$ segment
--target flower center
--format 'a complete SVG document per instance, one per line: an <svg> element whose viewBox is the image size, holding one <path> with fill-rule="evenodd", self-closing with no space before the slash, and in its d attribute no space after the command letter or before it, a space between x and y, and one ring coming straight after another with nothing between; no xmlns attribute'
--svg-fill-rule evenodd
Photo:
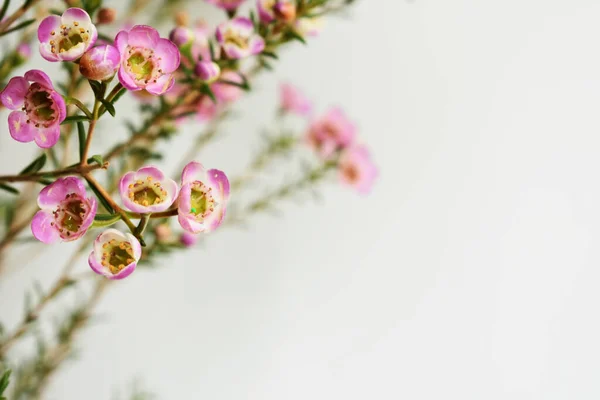
<svg viewBox="0 0 600 400"><path fill-rule="evenodd" d="M354 183L355 183L359 180L360 176L360 174L358 168L357 169L355 165L350 164L343 167L342 168L342 174L347 178L349 182Z"/></svg>
<svg viewBox="0 0 600 400"><path fill-rule="evenodd" d="M150 206L155 204L159 204L165 201L167 194L166 190L164 190L159 182L153 182L152 177L148 176L145 181L143 180L138 180L134 183L129 185L129 191L128 195L129 199L137 204L144 206Z"/></svg>
<svg viewBox="0 0 600 400"><path fill-rule="evenodd" d="M41 125L48 127L55 120L56 116L54 107L54 103L48 91L38 83L32 83L30 86L24 100L24 105L23 109L29 118L28 123L33 120L37 128Z"/></svg>
<svg viewBox="0 0 600 400"><path fill-rule="evenodd" d="M79 196L74 193L69 193L65 198L53 212L54 220L51 224L52 226L56 226L62 238L69 237L74 233L78 232L88 211L86 203Z"/></svg>
<svg viewBox="0 0 600 400"><path fill-rule="evenodd" d="M129 56L126 61L127 70L132 78L141 83L147 84L151 82L156 82L158 78L163 75L163 70L157 67L161 59L155 56L152 49L128 47L128 52Z"/></svg>
<svg viewBox="0 0 600 400"><path fill-rule="evenodd" d="M226 44L231 44L242 49L244 49L248 48L249 44L249 38L243 37L235 32L235 31L231 29L227 29L224 35L224 40Z"/></svg>
<svg viewBox="0 0 600 400"><path fill-rule="evenodd" d="M72 25L69 26L65 25L61 25L59 32L52 31L51 34L54 38L50 40L51 52L55 54L71 50L73 48L81 44L85 45L89 41L90 37L89 31L79 26L79 22L74 21Z"/></svg>
<svg viewBox="0 0 600 400"><path fill-rule="evenodd" d="M117 241L116 239L112 239L102 245L102 257L101 262L103 266L109 268L112 274L116 274L128 265L135 261L131 244L125 241Z"/></svg>
<svg viewBox="0 0 600 400"><path fill-rule="evenodd" d="M194 181L191 186L191 207L190 211L196 218L196 219L200 220L211 214L214 210L216 203L211 193L212 189L208 187L199 181Z"/></svg>

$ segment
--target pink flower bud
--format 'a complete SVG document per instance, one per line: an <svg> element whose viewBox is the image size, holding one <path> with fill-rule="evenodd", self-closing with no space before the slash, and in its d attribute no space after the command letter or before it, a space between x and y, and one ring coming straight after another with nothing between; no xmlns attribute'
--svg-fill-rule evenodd
<svg viewBox="0 0 600 400"><path fill-rule="evenodd" d="M169 39L176 45L179 47L189 44L194 40L194 32L190 29L186 27L182 26L178 26L171 31L169 35Z"/></svg>
<svg viewBox="0 0 600 400"><path fill-rule="evenodd" d="M198 242L199 236L200 235L195 234L185 231L180 236L180 242L184 247L188 248L193 246Z"/></svg>
<svg viewBox="0 0 600 400"><path fill-rule="evenodd" d="M201 61L196 64L195 71L199 78L207 83L211 83L215 81L219 78L220 74L220 67L215 63L211 61Z"/></svg>
<svg viewBox="0 0 600 400"><path fill-rule="evenodd" d="M23 61L28 60L31 56L31 46L27 43L22 43L17 46L16 53L20 60Z"/></svg>
<svg viewBox="0 0 600 400"><path fill-rule="evenodd" d="M110 24L115 21L117 12L114 8L110 8L106 7L108 8L102 8L98 11L97 16L97 24Z"/></svg>
<svg viewBox="0 0 600 400"><path fill-rule="evenodd" d="M100 81L104 81L113 77L119 68L121 59L120 53L116 47L109 45L103 45L92 48L85 53L80 60L79 69L82 75L88 79Z"/></svg>

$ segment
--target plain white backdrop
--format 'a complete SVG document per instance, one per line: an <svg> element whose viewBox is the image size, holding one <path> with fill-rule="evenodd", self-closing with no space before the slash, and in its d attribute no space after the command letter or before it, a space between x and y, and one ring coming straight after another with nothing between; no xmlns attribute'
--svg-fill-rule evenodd
<svg viewBox="0 0 600 400"><path fill-rule="evenodd" d="M283 217L256 216L246 231L225 230L209 238L203 247L170 258L161 269L136 273L113 289L99 305L100 320L77 340L82 350L52 381L49 400L105 400L138 376L159 399L263 400L328 399L597 399L600 395L600 327L597 310L600 303L599 156L600 55L598 51L600 4L597 0L415 0L361 0L348 18L329 20L322 35L307 47L297 46L283 53L275 75L257 81L256 92L239 103L240 117L226 125L227 137L202 153L201 162L236 174L256 150L255 133L268 123L277 100L277 81L293 81L314 99L320 112L332 104L343 106L360 127L360 136L371 147L382 174L370 197L363 198L335 184L323 187L324 201L282 204ZM22 251L13 254L10 277L0 282L0 314L10 327L21 316L22 292L35 276L48 286L72 244L62 244L21 266ZM13 144L2 127L2 172L14 172L12 161L34 151L33 145ZM192 9L208 18L219 14L203 4ZM124 135L124 128L104 123L108 133ZM187 142L175 141L173 152L184 151ZM83 259L77 271L88 270Z"/></svg>

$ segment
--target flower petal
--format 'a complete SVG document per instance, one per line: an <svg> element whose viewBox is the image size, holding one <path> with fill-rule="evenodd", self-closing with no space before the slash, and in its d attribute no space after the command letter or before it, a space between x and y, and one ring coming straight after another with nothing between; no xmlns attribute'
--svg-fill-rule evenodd
<svg viewBox="0 0 600 400"><path fill-rule="evenodd" d="M38 195L37 203L40 208L45 209L54 209L62 201L66 198L67 194L75 193L78 197L86 197L86 191L83 183L79 178L72 176L67 176L69 177L59 178L53 183L43 188Z"/></svg>
<svg viewBox="0 0 600 400"><path fill-rule="evenodd" d="M27 115L22 111L12 111L8 118L9 130L10 134L13 139L19 142L31 142L34 138L37 133L37 129L33 123L27 123L28 119Z"/></svg>
<svg viewBox="0 0 600 400"><path fill-rule="evenodd" d="M193 161L185 166L182 173L181 181L182 185L193 182L197 180L203 182L207 180L206 170L201 163Z"/></svg>
<svg viewBox="0 0 600 400"><path fill-rule="evenodd" d="M222 195L222 199L219 199L223 202L227 202L229 198L230 192L230 184L226 174L222 171L216 169L212 169L207 172L208 177L208 181L210 185L218 190L218 193Z"/></svg>
<svg viewBox="0 0 600 400"><path fill-rule="evenodd" d="M51 52L51 45L47 43L40 43L39 48L40 53L44 59L48 61L53 62L59 61L59 57L54 53Z"/></svg>
<svg viewBox="0 0 600 400"><path fill-rule="evenodd" d="M80 8L73 7L68 9L63 13L61 18L61 22L66 25L71 25L75 22L79 23L85 27L92 24L91 19L88 13L84 10Z"/></svg>
<svg viewBox="0 0 600 400"><path fill-rule="evenodd" d="M57 117L56 122L59 124L65 120L66 116L66 106L64 98L58 92L54 91L53 90L50 94L50 98L54 103L54 108L57 112Z"/></svg>
<svg viewBox="0 0 600 400"><path fill-rule="evenodd" d="M21 109L24 103L24 99L26 95L30 85L26 78L20 77L12 77L9 82L2 92L0 92L0 102L6 107L11 110L17 110Z"/></svg>
<svg viewBox="0 0 600 400"><path fill-rule="evenodd" d="M42 71L37 69L33 69L25 73L24 78L29 81L38 83L43 86L49 89L54 89L52 82L48 75Z"/></svg>
<svg viewBox="0 0 600 400"><path fill-rule="evenodd" d="M146 48L155 48L160 38L160 37L156 29L146 25L135 25L129 32L128 44L131 46Z"/></svg>
<svg viewBox="0 0 600 400"><path fill-rule="evenodd" d="M53 243L60 239L59 232L51 225L54 219L52 213L44 210L39 210L35 215L32 220L31 227L32 233L35 238L44 243L49 244Z"/></svg>
<svg viewBox="0 0 600 400"><path fill-rule="evenodd" d="M37 34L38 40L42 43L49 42L52 38L52 32L57 33L60 27L61 23L61 17L54 15L50 15L42 20L38 28Z"/></svg>
<svg viewBox="0 0 600 400"><path fill-rule="evenodd" d="M142 88L137 86L137 85L131 76L126 72L125 68L121 66L118 71L118 77L119 81L126 89L134 91L138 91L142 89Z"/></svg>
<svg viewBox="0 0 600 400"><path fill-rule="evenodd" d="M57 142L60 136L60 127L58 124L47 128L36 128L37 130L34 139L35 143L41 148L50 148L54 146Z"/></svg>
<svg viewBox="0 0 600 400"><path fill-rule="evenodd" d="M156 95L160 95L165 93L169 91L173 86L175 82L174 77L170 74L166 74L158 78L156 82L153 82L147 85L146 85L145 89L150 93Z"/></svg>
<svg viewBox="0 0 600 400"><path fill-rule="evenodd" d="M180 61L180 52L176 45L168 39L160 38L154 50L156 55L161 59L160 66L166 73L170 73L175 71L179 67Z"/></svg>
<svg viewBox="0 0 600 400"><path fill-rule="evenodd" d="M128 32L123 30L118 33L115 38L114 43L114 44L122 55L125 51L128 44L128 40L129 36Z"/></svg>

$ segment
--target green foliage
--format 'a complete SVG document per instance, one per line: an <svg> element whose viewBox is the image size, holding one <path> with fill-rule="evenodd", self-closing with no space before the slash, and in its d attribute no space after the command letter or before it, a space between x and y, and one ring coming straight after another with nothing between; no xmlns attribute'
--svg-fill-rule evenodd
<svg viewBox="0 0 600 400"><path fill-rule="evenodd" d="M80 159L83 159L85 153L86 135L87 137L86 132L83 124L81 121L77 123L78 138L79 144L79 153Z"/></svg>
<svg viewBox="0 0 600 400"><path fill-rule="evenodd" d="M25 175L37 173L39 171L44 167L47 160L47 156L44 152L42 155L37 158L22 170L19 174L20 175Z"/></svg>
<svg viewBox="0 0 600 400"><path fill-rule="evenodd" d="M0 379L0 400L8 400L6 399L8 398L3 396L10 382L10 376L12 371L10 370L6 370L8 371L5 371Z"/></svg>
<svg viewBox="0 0 600 400"><path fill-rule="evenodd" d="M25 28L37 20L34 18L25 21L5 31L0 33L0 37L1 37L10 33L18 31Z"/></svg>
<svg viewBox="0 0 600 400"><path fill-rule="evenodd" d="M19 194L19 190L15 188L14 187L4 183L0 183L0 189L8 192L12 194Z"/></svg>

